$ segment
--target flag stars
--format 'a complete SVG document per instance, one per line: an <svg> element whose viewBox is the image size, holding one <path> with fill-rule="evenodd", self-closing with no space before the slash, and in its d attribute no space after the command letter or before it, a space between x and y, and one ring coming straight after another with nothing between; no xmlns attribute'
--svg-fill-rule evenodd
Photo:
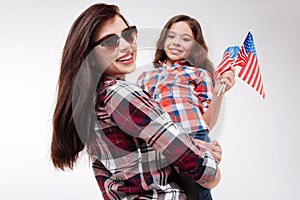
<svg viewBox="0 0 300 200"><path fill-rule="evenodd" d="M248 32L247 36L244 42L244 44L245 50L247 54L250 52L252 52L254 56L258 57L257 56L256 51L254 44L253 36L252 36L251 32Z"/></svg>

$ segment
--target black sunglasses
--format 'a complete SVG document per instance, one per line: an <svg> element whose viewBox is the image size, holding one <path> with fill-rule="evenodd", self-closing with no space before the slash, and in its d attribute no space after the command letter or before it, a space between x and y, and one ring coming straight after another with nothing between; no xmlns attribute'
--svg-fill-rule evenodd
<svg viewBox="0 0 300 200"><path fill-rule="evenodd" d="M93 48L99 45L103 47L112 48L110 49L115 49L119 47L120 39L122 37L126 41L131 44L135 43L136 42L137 34L137 30L136 26L130 26L126 28L121 32L121 36L120 38L117 34L109 34L105 36L97 41L93 43L92 42L91 48Z"/></svg>

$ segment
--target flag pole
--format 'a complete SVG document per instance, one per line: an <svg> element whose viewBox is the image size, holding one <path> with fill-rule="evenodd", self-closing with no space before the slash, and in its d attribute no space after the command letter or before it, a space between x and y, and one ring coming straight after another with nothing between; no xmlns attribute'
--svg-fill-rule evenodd
<svg viewBox="0 0 300 200"><path fill-rule="evenodd" d="M217 97L219 97L221 93L223 93L225 89L223 88L226 88L226 83L223 83L221 87L218 92Z"/></svg>

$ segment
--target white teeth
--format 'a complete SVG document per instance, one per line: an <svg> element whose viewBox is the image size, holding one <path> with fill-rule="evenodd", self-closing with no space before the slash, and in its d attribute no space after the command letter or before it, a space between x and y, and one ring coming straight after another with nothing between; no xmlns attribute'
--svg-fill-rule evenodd
<svg viewBox="0 0 300 200"><path fill-rule="evenodd" d="M121 61L126 61L132 58L132 55L131 54L127 56L117 60L120 61L123 62Z"/></svg>
<svg viewBox="0 0 300 200"><path fill-rule="evenodd" d="M173 53L178 54L182 52L181 50L175 49L170 49L170 52Z"/></svg>

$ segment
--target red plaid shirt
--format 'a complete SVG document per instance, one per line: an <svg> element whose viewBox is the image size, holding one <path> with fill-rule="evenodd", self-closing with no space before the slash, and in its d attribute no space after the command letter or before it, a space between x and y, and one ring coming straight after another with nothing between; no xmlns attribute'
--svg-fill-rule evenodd
<svg viewBox="0 0 300 200"><path fill-rule="evenodd" d="M174 170L171 165L178 167L187 176L200 183L212 180L215 175L217 166L215 160L210 153L196 145L191 137L184 133L181 128L177 127L167 114L160 107L147 93L137 86L121 80L115 80L108 78L104 78L97 98L96 113L98 120L95 126L96 133L88 146L93 159L93 167L96 178L102 193L105 200L122 199L158 199L162 200L171 199L187 199L182 190L170 179Z"/></svg>

